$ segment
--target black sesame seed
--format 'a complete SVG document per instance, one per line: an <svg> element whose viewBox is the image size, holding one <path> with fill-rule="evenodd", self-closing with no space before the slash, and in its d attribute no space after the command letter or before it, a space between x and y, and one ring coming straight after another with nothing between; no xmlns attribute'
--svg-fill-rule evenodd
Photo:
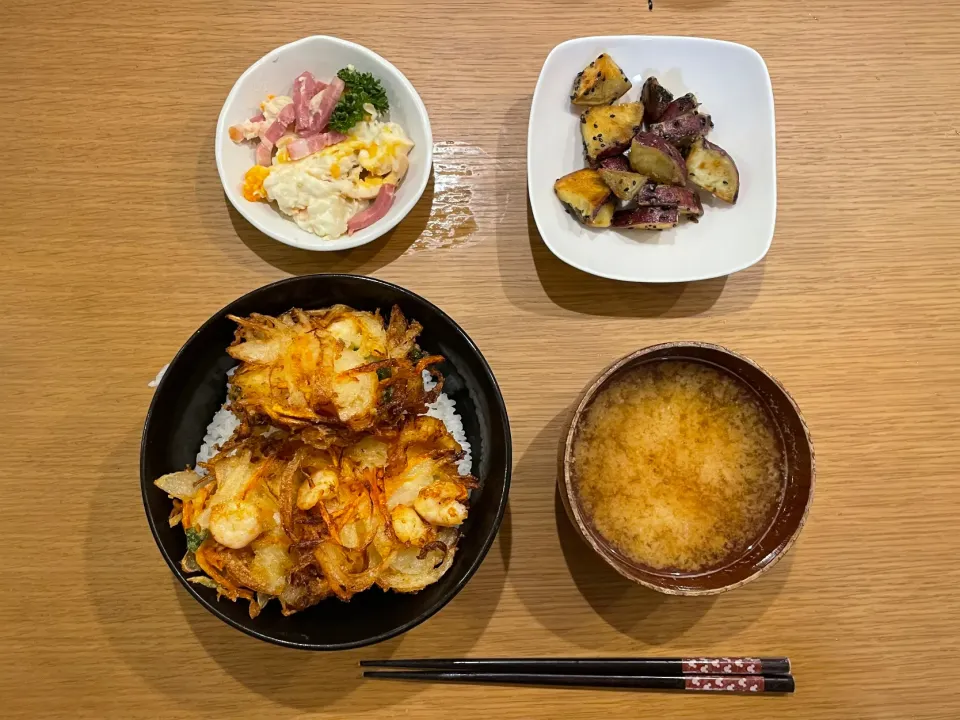
<svg viewBox="0 0 960 720"><path fill-rule="evenodd" d="M598 128L598 124L597 123L593 123L595 124L593 125L595 129Z"/></svg>
<svg viewBox="0 0 960 720"><path fill-rule="evenodd" d="M615 114L611 113L609 117L612 119L615 119Z"/></svg>
<svg viewBox="0 0 960 720"><path fill-rule="evenodd" d="M729 184L728 183L728 181L724 180L721 182L725 185Z"/></svg>

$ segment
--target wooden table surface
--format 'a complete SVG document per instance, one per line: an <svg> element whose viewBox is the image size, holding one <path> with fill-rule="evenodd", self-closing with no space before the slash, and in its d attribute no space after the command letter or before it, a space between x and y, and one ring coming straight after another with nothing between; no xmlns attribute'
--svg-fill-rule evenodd
<svg viewBox="0 0 960 720"><path fill-rule="evenodd" d="M580 717L891 718L960 716L960 687L949 674L960 659L959 581L960 461L960 200L950 185L960 163L960 5L949 0L659 1L651 14L642 2L391 2L369 7L308 2L12 2L0 14L8 140L0 204L0 560L8 596L0 605L0 714L4 717L384 717L533 718ZM145 522L138 481L139 437L154 375L210 314L249 289L290 275L326 271L369 273L421 292L456 318L485 352L503 389L512 421L515 453L511 503L497 543L465 590L431 621L381 646L336 654L306 654L260 643L219 622L182 591L161 559ZM756 47L769 65L776 97L780 205L775 240L764 262L726 279L660 287L617 284L580 273L550 255L527 212L524 141L533 86L548 50L570 36L617 33L700 34ZM759 581L724 597L666 598L625 583L594 559L556 510L555 457L562 416L587 380L612 360L642 346L678 338L724 343L758 361L790 388L810 424L818 452L818 490L807 527L790 556ZM434 182L410 217L385 240L341 255L288 249L253 230L225 201L214 164L213 133L221 103L239 73L268 50L314 31L363 43L393 61L418 88L431 114L437 146ZM358 658L473 655L680 655L694 653L786 653L794 660L799 692L779 698L704 697L538 689L454 687L362 682L355 665Z"/></svg>

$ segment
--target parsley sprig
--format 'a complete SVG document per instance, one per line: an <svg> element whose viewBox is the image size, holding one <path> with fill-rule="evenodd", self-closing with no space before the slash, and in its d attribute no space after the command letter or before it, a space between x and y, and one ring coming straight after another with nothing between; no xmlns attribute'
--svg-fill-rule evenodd
<svg viewBox="0 0 960 720"><path fill-rule="evenodd" d="M359 72L352 68L343 68L337 74L340 79L344 81L345 87L330 119L329 126L332 130L345 133L356 124L364 119L366 113L363 108L364 104L369 103L381 114L387 113L389 106L386 93L380 81L370 73Z"/></svg>

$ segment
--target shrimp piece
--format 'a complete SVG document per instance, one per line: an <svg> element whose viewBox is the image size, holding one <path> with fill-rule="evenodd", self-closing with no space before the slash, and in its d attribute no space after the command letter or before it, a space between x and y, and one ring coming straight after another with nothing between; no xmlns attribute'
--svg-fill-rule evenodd
<svg viewBox="0 0 960 720"><path fill-rule="evenodd" d="M391 511L392 525L397 538L403 543L422 546L431 541L435 535L433 528L427 525L417 512L408 505L398 505Z"/></svg>
<svg viewBox="0 0 960 720"><path fill-rule="evenodd" d="M255 505L247 502L237 501L228 501L214 506L211 510L209 522L209 528L215 540L222 545L234 549L244 548L261 534L262 528L258 510Z"/></svg>
<svg viewBox="0 0 960 720"><path fill-rule="evenodd" d="M467 489L459 483L451 480L440 480L420 490L414 504L414 508L421 518L434 525L443 526L459 526L467 517L467 508L463 502L467 499L468 493Z"/></svg>
<svg viewBox="0 0 960 720"><path fill-rule="evenodd" d="M297 497L297 506L302 510L309 510L322 500L330 499L335 496L339 481L337 473L333 469L327 468L315 472L299 486Z"/></svg>

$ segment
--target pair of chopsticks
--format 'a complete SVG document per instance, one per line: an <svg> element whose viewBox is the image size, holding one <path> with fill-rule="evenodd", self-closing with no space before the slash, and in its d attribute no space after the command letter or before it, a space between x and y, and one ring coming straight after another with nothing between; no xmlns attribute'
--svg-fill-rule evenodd
<svg viewBox="0 0 960 720"><path fill-rule="evenodd" d="M623 688L701 692L729 692L749 694L794 692L795 686L788 658L715 657L711 658L511 659L440 659L361 661L361 667L386 669L364 671L363 676L368 678L441 682L601 688Z"/></svg>

